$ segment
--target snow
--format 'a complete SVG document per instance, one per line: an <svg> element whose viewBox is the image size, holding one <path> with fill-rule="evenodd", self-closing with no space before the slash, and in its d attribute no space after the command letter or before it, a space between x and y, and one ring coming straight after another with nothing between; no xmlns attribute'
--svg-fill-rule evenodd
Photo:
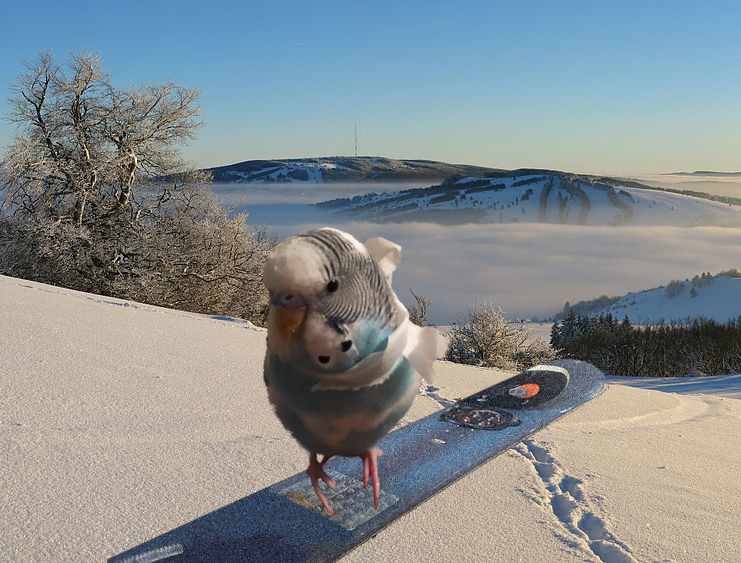
<svg viewBox="0 0 741 563"><path fill-rule="evenodd" d="M0 389L0 499L3 515L0 561L86 561L106 559L235 502L306 468L306 455L272 413L261 378L266 333L246 323L171 310L0 276L0 325L3 335ZM610 377L607 391L466 476L393 523L347 556L346 561L474 560L492 552L504 561L741 561L737 524L741 516L741 444L737 439L741 417L740 376L700 378L627 380ZM447 399L466 396L513 375L509 372L436 362L437 394ZM439 402L420 394L401 425L440 411ZM216 515L214 533L222 529Z"/></svg>
<svg viewBox="0 0 741 563"><path fill-rule="evenodd" d="M590 313L591 315L608 314L621 319L626 315L634 324L652 324L662 321L683 320L689 318L702 317L709 318L721 323L738 318L741 314L741 279L728 276L720 276L705 284L698 284L695 290L697 296L692 296L692 281L682 281L682 289L678 295L671 297L664 286L644 291L627 294L607 309Z"/></svg>
<svg viewBox="0 0 741 563"><path fill-rule="evenodd" d="M592 206L587 223L593 225L609 225L619 221L623 213L612 204L606 191L595 189L583 184L579 186L586 190ZM657 216L654 220L659 218Z"/></svg>
<svg viewBox="0 0 741 563"><path fill-rule="evenodd" d="M254 177L262 177L261 183L275 183L279 182L296 183L322 183L323 180L322 173L323 166L312 163L297 163L292 166L286 166L274 169L266 169L250 174ZM298 179L291 175L297 172L305 172L308 176L307 180Z"/></svg>
<svg viewBox="0 0 741 563"><path fill-rule="evenodd" d="M673 216L672 224L679 224L687 226L711 225L726 226L739 226L739 207L718 202L686 195L652 190L627 187L619 187L640 201L636 213L637 219L636 224L646 225L661 224L664 217Z"/></svg>
<svg viewBox="0 0 741 563"><path fill-rule="evenodd" d="M669 393L713 395L741 400L741 374L728 375L697 377L645 378L607 375L610 384L625 385L641 389L650 389Z"/></svg>
<svg viewBox="0 0 741 563"><path fill-rule="evenodd" d="M374 204L370 208L362 210L359 216L368 220L401 221L429 220L427 210L437 210L447 212L464 209L484 210L483 218L469 218L462 222L504 223L517 222L541 222L541 198L548 184L552 186L548 195L545 208L545 222L575 224L583 217L581 199L567 190L565 177L558 174L534 175L497 178L464 178L434 194L419 194L411 198L404 191L390 192L380 195L369 195L344 207L345 212L361 205ZM585 225L671 226L689 227L704 225L727 226L741 226L741 208L707 199L649 189L626 187L617 181L610 185L604 184L594 185L586 181L569 179L570 183L584 193L589 202ZM527 180L537 180L532 183L521 185L513 185ZM442 195L449 195L444 201L434 201ZM559 203L562 199L566 205L562 213ZM403 207L415 202L418 208ZM627 210L615 203L616 198ZM491 188L486 191L485 182ZM522 200L527 193L530 198Z"/></svg>

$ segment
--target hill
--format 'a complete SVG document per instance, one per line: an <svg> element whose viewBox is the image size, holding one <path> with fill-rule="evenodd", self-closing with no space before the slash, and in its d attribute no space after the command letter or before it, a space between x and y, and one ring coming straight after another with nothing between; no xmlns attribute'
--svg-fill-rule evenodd
<svg viewBox="0 0 741 563"><path fill-rule="evenodd" d="M572 174L547 170L521 169L493 173L483 177L452 178L438 185L379 194L373 193L323 202L316 205L349 217L379 222L425 221L450 224L467 223L552 223L594 225L667 225L684 227L705 225L732 226L741 225L741 200L703 194L689 194L646 186L633 181Z"/></svg>
<svg viewBox="0 0 741 563"><path fill-rule="evenodd" d="M455 164L426 160L402 160L368 156L358 157L339 157L263 160L253 160L208 169L213 175L214 183L244 183L261 184L284 183L319 183L438 182L450 177L484 176L501 170L465 164Z"/></svg>
<svg viewBox="0 0 741 563"><path fill-rule="evenodd" d="M575 313L596 316L608 313L621 320L626 314L631 322L637 324L654 324L663 321L685 320L689 318L704 317L720 322L724 322L741 316L741 275L736 269L714 275L704 274L683 281L674 280L665 285L642 291L629 293L621 297L613 298L604 297L591 301L577 303L571 306ZM563 311L553 318L563 318Z"/></svg>

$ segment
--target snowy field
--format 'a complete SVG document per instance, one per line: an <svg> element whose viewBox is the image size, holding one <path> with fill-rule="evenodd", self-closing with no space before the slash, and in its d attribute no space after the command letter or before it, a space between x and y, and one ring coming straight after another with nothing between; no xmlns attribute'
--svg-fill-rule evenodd
<svg viewBox="0 0 741 563"><path fill-rule="evenodd" d="M306 455L273 415L261 380L265 333L249 325L72 291L0 276L0 328L3 338L0 384L0 504L3 508L0 561L102 561L240 499L306 468ZM668 381L611 379L606 392L504 454L482 466L398 520L349 555L346 561L470 561L477 560L570 562L575 561L741 561L737 524L741 516L741 443L737 439L741 416L739 376ZM466 396L507 377L510 373L437 362L438 394L449 399ZM438 402L420 395L402 425L439 410Z"/></svg>
<svg viewBox="0 0 741 563"><path fill-rule="evenodd" d="M741 400L741 374L706 377L687 377L653 378L618 376L608 376L609 383L617 385L625 385L637 388L662 391L668 393L716 395Z"/></svg>

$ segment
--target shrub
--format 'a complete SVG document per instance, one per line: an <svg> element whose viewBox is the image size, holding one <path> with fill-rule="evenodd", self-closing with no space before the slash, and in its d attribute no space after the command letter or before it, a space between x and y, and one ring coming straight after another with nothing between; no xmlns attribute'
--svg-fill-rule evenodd
<svg viewBox="0 0 741 563"><path fill-rule="evenodd" d="M685 282L678 280L672 280L666 285L665 289L665 293L668 298L673 298L679 295L684 291L685 287Z"/></svg>
<svg viewBox="0 0 741 563"><path fill-rule="evenodd" d="M136 222L127 222L119 218L101 230L92 225L76 226L67 222L45 219L33 221L21 216L0 218L0 273L83 291L200 313L226 315L248 319L260 325L269 302L261 280L263 263L274 243L263 230L247 226L243 215L230 216L206 187L183 187L168 204L141 214Z"/></svg>
<svg viewBox="0 0 741 563"><path fill-rule="evenodd" d="M459 363L506 369L516 369L527 367L553 358L552 351L542 342L525 344L531 334L523 323L515 324L508 322L502 309L484 301L482 305L469 308L459 321L453 324L449 332L450 344L446 359Z"/></svg>

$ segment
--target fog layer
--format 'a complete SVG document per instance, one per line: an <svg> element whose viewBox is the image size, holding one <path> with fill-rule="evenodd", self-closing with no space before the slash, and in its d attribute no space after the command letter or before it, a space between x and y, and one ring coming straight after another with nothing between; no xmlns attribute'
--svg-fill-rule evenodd
<svg viewBox="0 0 741 563"><path fill-rule="evenodd" d="M573 302L606 294L613 296L658 286L675 278L684 279L706 271L712 272L741 266L741 229L712 227L685 228L669 227L604 227L537 224L474 224L450 226L426 223L381 224L344 220L297 201L295 195L267 191L262 202L250 198L243 209L251 213L248 223L268 225L270 234L281 238L322 226L332 226L349 232L362 241L375 236L383 236L403 246L403 261L394 276L394 287L405 305L411 303L409 287L431 299L430 317L435 323L453 322L469 306L486 299L500 306L512 317L543 318L560 310L566 300ZM355 193L381 190L375 185L360 185ZM345 192L330 188L334 197L342 197ZM328 186L323 186L320 199L327 199ZM239 186L249 193L253 186ZM314 186L300 186L306 193Z"/></svg>

